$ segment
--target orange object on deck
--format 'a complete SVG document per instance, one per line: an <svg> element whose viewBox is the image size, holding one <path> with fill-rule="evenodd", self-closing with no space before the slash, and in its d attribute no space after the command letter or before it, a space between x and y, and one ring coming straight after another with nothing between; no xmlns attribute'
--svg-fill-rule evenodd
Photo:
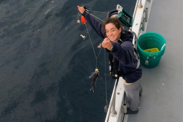
<svg viewBox="0 0 183 122"><path fill-rule="evenodd" d="M87 22L83 15L81 15L81 22L84 24Z"/></svg>

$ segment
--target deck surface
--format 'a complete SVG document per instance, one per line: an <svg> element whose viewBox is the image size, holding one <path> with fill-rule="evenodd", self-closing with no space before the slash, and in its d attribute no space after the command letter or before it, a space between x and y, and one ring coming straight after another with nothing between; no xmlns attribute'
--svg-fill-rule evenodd
<svg viewBox="0 0 183 122"><path fill-rule="evenodd" d="M147 28L147 32L156 32L160 34L165 38L167 46L166 47L165 53L162 57L158 66L152 69L143 68L143 75L142 79L143 93L141 100L139 113L135 115L128 115L128 122L179 122L183 121L183 46L183 30L182 26L183 18L183 0L153 0L150 16Z"/></svg>

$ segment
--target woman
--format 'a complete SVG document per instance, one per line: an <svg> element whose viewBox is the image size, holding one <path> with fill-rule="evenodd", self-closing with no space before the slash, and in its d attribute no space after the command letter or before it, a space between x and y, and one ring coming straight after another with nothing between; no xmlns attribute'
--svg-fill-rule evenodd
<svg viewBox="0 0 183 122"><path fill-rule="evenodd" d="M139 97L142 91L141 84L139 80L140 79L142 75L142 71L141 66L138 66L138 61L135 56L134 54L134 50L132 42L133 36L130 32L126 31L124 31L118 18L108 18L103 24L101 23L88 13L85 11L84 7L80 6L77 6L79 11L85 18L90 25L96 32L102 39L103 37L102 47L107 49L107 51L115 57L119 62L119 70L120 68L119 75L123 77L124 87L126 95L127 101L129 103L129 107L127 110L127 114L134 114L138 113L139 99Z"/></svg>

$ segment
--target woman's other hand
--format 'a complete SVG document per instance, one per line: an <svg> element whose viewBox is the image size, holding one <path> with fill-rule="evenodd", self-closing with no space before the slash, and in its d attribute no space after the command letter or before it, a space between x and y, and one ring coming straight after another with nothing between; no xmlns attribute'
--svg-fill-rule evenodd
<svg viewBox="0 0 183 122"><path fill-rule="evenodd" d="M77 6L78 10L81 14L83 14L85 10L83 6Z"/></svg>

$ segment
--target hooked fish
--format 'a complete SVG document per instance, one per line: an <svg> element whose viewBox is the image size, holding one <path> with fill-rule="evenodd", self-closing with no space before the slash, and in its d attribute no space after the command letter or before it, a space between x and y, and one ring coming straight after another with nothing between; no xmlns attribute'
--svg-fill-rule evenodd
<svg viewBox="0 0 183 122"><path fill-rule="evenodd" d="M96 67L95 72L92 73L89 77L89 78L93 78L92 86L90 90L90 91L94 93L94 89L96 86L96 82L97 78L101 78L99 75L99 71Z"/></svg>

